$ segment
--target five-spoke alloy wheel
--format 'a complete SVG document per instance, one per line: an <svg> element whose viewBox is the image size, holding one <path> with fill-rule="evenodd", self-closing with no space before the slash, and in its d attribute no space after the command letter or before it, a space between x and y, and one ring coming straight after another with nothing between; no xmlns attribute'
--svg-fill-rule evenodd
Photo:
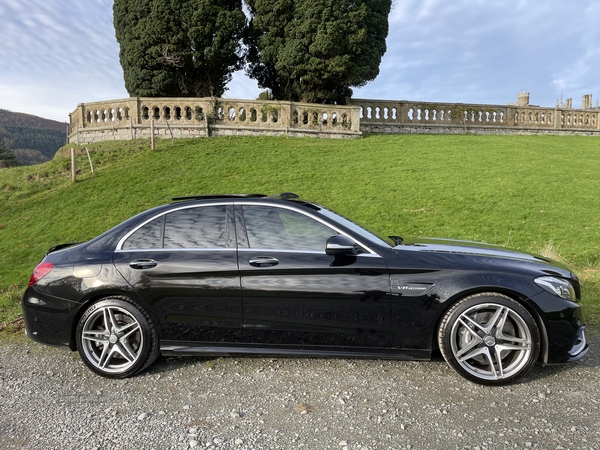
<svg viewBox="0 0 600 450"><path fill-rule="evenodd" d="M158 355L158 346L156 334L151 320L147 313L138 305L128 299L120 298L107 298L91 305L85 312L79 321L76 334L78 351L85 364L98 374L108 378L121 378L129 376L143 369L153 362Z"/></svg>
<svg viewBox="0 0 600 450"><path fill-rule="evenodd" d="M441 323L438 338L439 347L446 361L460 374L466 378L479 384L498 385L511 383L526 373L533 365L538 357L540 349L540 336L538 328L531 314L519 303L504 295L496 293L483 293L467 297L456 303L447 313Z"/></svg>

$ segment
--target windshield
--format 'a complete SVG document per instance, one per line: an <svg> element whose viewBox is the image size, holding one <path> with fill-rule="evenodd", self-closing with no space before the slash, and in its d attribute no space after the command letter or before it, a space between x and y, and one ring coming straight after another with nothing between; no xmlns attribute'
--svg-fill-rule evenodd
<svg viewBox="0 0 600 450"><path fill-rule="evenodd" d="M319 206L318 212L324 216L340 224L349 229L354 233L358 235L362 238L376 244L381 246L390 247L390 242L378 236L354 222L346 218L323 207Z"/></svg>

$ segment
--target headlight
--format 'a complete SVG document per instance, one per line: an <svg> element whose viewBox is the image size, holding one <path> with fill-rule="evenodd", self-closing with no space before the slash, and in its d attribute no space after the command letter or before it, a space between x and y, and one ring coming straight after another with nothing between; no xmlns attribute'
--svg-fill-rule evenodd
<svg viewBox="0 0 600 450"><path fill-rule="evenodd" d="M575 291L572 285L569 281L562 279L549 276L534 279L535 283L545 290L557 296L567 300L576 301L576 296Z"/></svg>

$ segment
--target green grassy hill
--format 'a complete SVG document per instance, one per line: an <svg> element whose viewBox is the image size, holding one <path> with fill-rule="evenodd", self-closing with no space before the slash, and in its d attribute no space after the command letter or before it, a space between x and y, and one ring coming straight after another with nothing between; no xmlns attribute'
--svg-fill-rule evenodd
<svg viewBox="0 0 600 450"><path fill-rule="evenodd" d="M62 156L41 165L0 170L0 323L19 313L17 302L33 268L49 247L58 243L87 240L140 211L169 201L171 197L204 193L275 193L290 191L334 209L381 234L434 236L484 241L562 258L573 267L583 281L585 302L588 307L588 322L597 320L600 302L600 140L592 137L566 136L370 136L355 140L329 140L253 137L194 139L159 142L155 151L150 150L149 141L113 142L89 146L95 171L92 175L84 149L78 152L78 182L70 183L70 160Z"/></svg>

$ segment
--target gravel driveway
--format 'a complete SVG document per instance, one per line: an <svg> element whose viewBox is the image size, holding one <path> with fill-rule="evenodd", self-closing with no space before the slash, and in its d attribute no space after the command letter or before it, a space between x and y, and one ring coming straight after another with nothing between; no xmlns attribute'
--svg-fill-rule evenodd
<svg viewBox="0 0 600 450"><path fill-rule="evenodd" d="M37 344L20 335L1 338L0 346L0 447L34 449L297 449L373 450L378 449L600 449L600 369L599 365L600 331L587 329L587 336L593 349L579 364L537 368L519 384L503 388L482 387L460 378L441 360L430 362L405 362L377 360L251 358L161 358L147 371L133 378L111 381L92 374L74 353Z"/></svg>

